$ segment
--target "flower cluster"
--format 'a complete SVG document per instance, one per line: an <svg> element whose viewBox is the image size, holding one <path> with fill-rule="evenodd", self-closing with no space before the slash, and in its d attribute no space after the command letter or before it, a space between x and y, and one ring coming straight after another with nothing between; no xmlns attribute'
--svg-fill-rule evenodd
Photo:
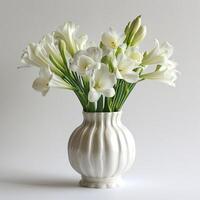
<svg viewBox="0 0 200 200"><path fill-rule="evenodd" d="M35 66L39 68L39 77L34 80L33 84L33 88L45 95L51 87L55 87L67 89L74 91L83 106L84 111L93 112L107 112L120 110L130 93L136 84L144 80L157 80L166 83L171 86L175 85L175 81L177 77L176 63L169 59L173 52L173 47L167 42L159 44L158 40L155 40L155 46L152 50L143 52L139 48L140 44L146 36L146 26L141 24L141 16L139 16L132 21L128 23L123 34L119 34L112 28L102 34L99 46L89 42L87 35L78 33L79 27L70 21L66 23L51 34L47 34L39 43L30 43L23 53L21 60L23 64L30 66Z"/></svg>

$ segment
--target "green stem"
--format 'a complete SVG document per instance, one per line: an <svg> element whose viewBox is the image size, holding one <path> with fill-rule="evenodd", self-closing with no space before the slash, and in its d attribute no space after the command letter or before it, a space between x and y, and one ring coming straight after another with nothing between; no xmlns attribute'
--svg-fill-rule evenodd
<svg viewBox="0 0 200 200"><path fill-rule="evenodd" d="M97 103L97 110L95 111L99 112L102 112L103 110L103 95L101 95L101 96Z"/></svg>
<svg viewBox="0 0 200 200"><path fill-rule="evenodd" d="M121 109L123 105L132 91L136 84L137 83L132 83L134 84L129 85L126 91L126 93L124 97L120 103L119 109Z"/></svg>
<svg viewBox="0 0 200 200"><path fill-rule="evenodd" d="M105 100L103 112L110 112L111 110L109 106L109 98L107 97L105 97Z"/></svg>
<svg viewBox="0 0 200 200"><path fill-rule="evenodd" d="M95 112L95 103L91 102L88 101L86 108L86 111L89 112Z"/></svg>

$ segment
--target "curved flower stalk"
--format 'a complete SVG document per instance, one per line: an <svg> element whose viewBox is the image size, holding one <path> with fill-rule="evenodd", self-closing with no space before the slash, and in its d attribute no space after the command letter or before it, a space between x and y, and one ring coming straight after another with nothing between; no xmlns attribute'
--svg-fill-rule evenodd
<svg viewBox="0 0 200 200"><path fill-rule="evenodd" d="M66 23L51 34L47 34L39 43L32 43L28 45L21 58L21 62L29 66L35 66L39 68L39 76L33 81L33 88L45 95L51 87L62 88L72 90L78 98L85 112L112 112L120 110L134 87L140 82L146 80L156 80L167 84L174 87L177 76L176 62L171 61L173 50L173 46L166 41L160 45L157 39L155 42L155 47L151 50L144 53L140 50L139 46L146 36L146 26L142 24L140 15L131 22L129 22L125 28L123 35L118 34L114 29L110 28L108 32L103 32L99 47L95 45L89 47L88 37L84 34L78 34L79 26L71 22ZM152 66L154 70L152 72Z"/></svg>
<svg viewBox="0 0 200 200"><path fill-rule="evenodd" d="M79 26L75 24L72 22L66 22L64 25L59 27L54 33L55 38L58 39L63 39L61 40L65 41L67 50L71 55L73 57L76 52L80 50L84 50L87 46L87 43L88 37L86 34L82 34L78 35L78 32Z"/></svg>

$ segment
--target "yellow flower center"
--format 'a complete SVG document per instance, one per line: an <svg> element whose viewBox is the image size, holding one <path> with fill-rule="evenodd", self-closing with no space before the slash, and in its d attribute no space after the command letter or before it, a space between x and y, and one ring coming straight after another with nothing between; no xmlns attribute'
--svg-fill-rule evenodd
<svg viewBox="0 0 200 200"><path fill-rule="evenodd" d="M101 89L101 83L100 82L96 82L94 88L97 90Z"/></svg>
<svg viewBox="0 0 200 200"><path fill-rule="evenodd" d="M111 47L115 49L116 47L117 49L117 45L115 41L112 41L111 43Z"/></svg>

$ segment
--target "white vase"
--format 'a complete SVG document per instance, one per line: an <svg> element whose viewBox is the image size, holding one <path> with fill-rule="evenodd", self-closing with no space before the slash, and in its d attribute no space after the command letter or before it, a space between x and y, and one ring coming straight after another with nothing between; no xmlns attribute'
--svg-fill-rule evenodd
<svg viewBox="0 0 200 200"><path fill-rule="evenodd" d="M75 129L71 136L69 140L68 146L68 150L69 160L72 166L77 172L81 174L82 178L80 182L81 186L96 188L110 188L115 187L119 185L121 181L121 175L129 169L132 165L134 161L135 157L135 145L133 137L129 130L121 123L121 112L101 112L91 113L83 112L83 117L84 119L81 125Z"/></svg>

